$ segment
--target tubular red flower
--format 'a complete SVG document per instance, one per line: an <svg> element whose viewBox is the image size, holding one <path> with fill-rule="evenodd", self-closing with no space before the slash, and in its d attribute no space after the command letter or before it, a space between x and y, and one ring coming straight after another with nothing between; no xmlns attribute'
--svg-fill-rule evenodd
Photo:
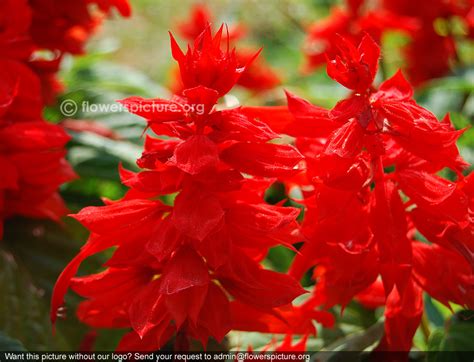
<svg viewBox="0 0 474 362"><path fill-rule="evenodd" d="M223 25L213 37L209 26L195 41L193 48L189 47L186 53L183 53L173 36L170 33L173 58L179 63L181 78L185 89L188 89L200 86L216 90L220 96L225 95L235 84L245 69L245 66L238 65L235 50L230 50L227 42L227 49L223 50L221 48L222 35L224 28ZM258 56L255 53L254 57Z"/></svg>
<svg viewBox="0 0 474 362"><path fill-rule="evenodd" d="M237 84L253 92L260 92L272 89L279 85L281 81L280 77L275 70L268 65L262 57L255 58L255 54L259 51L252 48L244 49L240 48L235 54L239 66L246 66L246 71L242 73L237 80ZM182 36L188 40L192 41L200 36L213 23L211 11L202 4L198 4L193 7L189 20L179 25L179 29ZM228 36L227 38L229 42L237 41L245 35L245 29L241 24L237 24L226 29ZM183 88L183 84L175 84L171 87L177 92Z"/></svg>
<svg viewBox="0 0 474 362"><path fill-rule="evenodd" d="M13 60L0 60L0 78L3 86L0 92L0 164L5 175L0 182L0 239L3 235L3 219L16 215L38 218L49 218L57 221L65 214L67 210L57 190L61 184L75 177L74 173L64 158L65 154L64 147L69 137L60 126L46 123L41 117L41 98L39 81L31 70L25 65Z"/></svg>
<svg viewBox="0 0 474 362"><path fill-rule="evenodd" d="M304 50L307 60L304 70L312 70L317 67L323 65L326 61L326 56L333 57L338 51L336 44L341 44L337 37L341 36L345 38L347 42L357 46L367 34L379 45L383 35L387 32L395 30L410 34L417 30L419 25L415 19L392 12L382 7L370 8L370 4L364 0L360 1L353 1L347 0L345 8L335 6L331 8L331 13L327 18L316 22L309 27ZM369 7L369 11L364 9Z"/></svg>
<svg viewBox="0 0 474 362"><path fill-rule="evenodd" d="M89 240L78 255L66 268L56 284L52 302L51 317L53 321L69 286L87 299L78 309L78 317L88 325L112 328L127 327L131 332L124 336L118 349L158 349L174 335L177 348L184 348L190 339L197 339L205 346L211 336L220 342L232 328L238 328L239 313L232 309L232 302L251 308L257 308L260 313L273 316L284 310L279 320L302 318L291 305L292 299L305 292L293 277L263 269L258 262L271 246L282 245L293 248L292 243L299 241L298 209L265 204L262 193L276 178L293 174L302 157L293 146L268 142L279 137L266 124L239 109L218 110L214 107L219 97L228 92L245 68L237 67L234 51L222 50L222 26L214 37L208 28L184 54L171 36L173 55L180 65L181 73L186 89L169 100L132 97L121 101L130 111L146 119L151 129L160 136L167 135L167 139L146 138L145 151L137 164L146 170L136 173L120 169L122 182L131 188L123 199L103 207L86 208L75 216L91 233ZM89 256L112 246L117 247L107 264L107 271L93 276L73 278L81 262ZM115 298L120 288L116 280L123 281L124 287L134 292L133 298ZM173 206L164 205L156 198L171 193L177 193Z"/></svg>
<svg viewBox="0 0 474 362"><path fill-rule="evenodd" d="M376 88L372 84L377 67L376 62L379 52L377 45L366 36L358 47L341 38L335 45L340 54L329 56L328 75L354 92L328 112L288 93L288 107L295 117L293 122L285 121L284 131L296 138L296 145L305 157L306 178L302 178L306 209L302 230L307 240L291 267L291 274L299 279L310 267L315 266L313 277L317 281L313 298L328 308L339 303L343 307L354 298L367 305L367 296L377 291L377 302L370 306L385 305L385 335L377 349L393 351L410 351L413 336L420 322L423 309L422 289L445 304L452 302L472 308L473 239L472 202L472 176L464 177L461 172L468 164L460 156L455 143L463 131L454 129L447 117L440 121L430 112L415 103L411 86L399 72ZM435 174L445 167L450 167L458 176L458 180L453 183ZM429 245L415 240L416 229L436 245ZM302 125L309 127L305 134L302 130ZM436 272L430 271L435 266Z"/></svg>
<svg viewBox="0 0 474 362"><path fill-rule="evenodd" d="M127 0L85 0L70 2L51 0L7 0L0 3L0 164L2 168L2 179L0 183L0 239L3 235L3 220L14 215L20 215L37 218L47 218L58 221L67 211L63 201L57 191L60 185L74 178L75 174L65 160L65 146L70 137L65 132L61 126L46 123L42 117L44 105L54 103L57 94L63 89L56 77L64 52L77 53L82 51L83 44L94 27L98 24L100 12L107 13L115 6L123 15L129 15L130 8ZM102 11L94 11L89 5L95 3ZM41 57L44 52L49 52L50 60Z"/></svg>

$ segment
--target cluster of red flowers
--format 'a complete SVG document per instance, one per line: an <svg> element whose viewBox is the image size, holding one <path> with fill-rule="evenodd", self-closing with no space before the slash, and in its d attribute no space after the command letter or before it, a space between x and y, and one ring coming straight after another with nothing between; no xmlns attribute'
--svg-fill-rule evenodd
<svg viewBox="0 0 474 362"><path fill-rule="evenodd" d="M463 177L462 171L467 165L460 156L455 143L463 131L455 131L448 116L440 122L432 113L415 103L412 89L400 71L377 88L373 85L380 54L379 46L367 34L356 48L350 40L339 37L336 42L337 54L328 60L327 74L353 92L329 111L288 93L288 107L295 121L286 125L285 131L296 138L296 146L305 157L306 174L297 181L302 187L306 212L302 227L306 242L294 261L290 273L299 279L311 266L316 284L312 300L329 308L336 304L344 306L354 298L369 307L385 306L385 335L379 345L380 350L410 350L413 336L421 320L423 309L422 290L449 307L449 301L474 309L474 222L474 176ZM436 174L446 167L457 173L457 182L451 182Z"/></svg>
<svg viewBox="0 0 474 362"><path fill-rule="evenodd" d="M382 36L389 31L401 31L410 38L409 42L404 51L406 71L412 84L418 85L428 80L446 75L458 57L454 38L473 38L474 32L474 13L472 0L425 0L421 1L401 0L377 0L375 5L363 0L347 0L346 8L338 7L333 7L329 17L312 25L308 32L305 49L307 57L307 68L312 69L325 63L327 55L331 57L337 53L336 40L337 35L343 36L357 46L365 34L369 34L380 46L382 42ZM464 29L456 30L456 20L460 21Z"/></svg>
<svg viewBox="0 0 474 362"><path fill-rule="evenodd" d="M250 48L239 48L235 54L239 67L248 64L245 72L237 79L237 84L253 92L260 92L272 89L279 85L281 81L279 76L265 61L261 56L251 61L255 57L256 49ZM195 38L201 34L212 21L212 17L210 12L206 6L202 4L196 4L192 10L190 20L179 25L180 34L189 41L194 41ZM240 40L246 34L246 30L244 26L239 23L227 30L229 33L226 39L233 42ZM172 86L175 91L183 90L183 86L178 77L176 77L177 84Z"/></svg>
<svg viewBox="0 0 474 362"><path fill-rule="evenodd" d="M147 137L143 154L136 164L145 171L137 173L121 169L122 182L130 188L124 198L101 207L87 207L74 217L90 230L91 235L82 250L63 272L56 285L52 305L52 321L56 319L58 310L69 287L88 300L81 303L77 312L80 320L94 328L131 328L120 342L118 350L156 350L173 338L177 350L186 348L191 340L199 340L205 347L210 337L220 342L231 329L283 333L293 329L295 333L315 333L311 318L330 324L333 320L327 313L315 311L311 305L292 307L291 302L304 291L293 277L261 268L259 264L271 247L282 244L290 247L301 238L296 220L300 209L264 203L264 192L278 177L288 177L299 171L295 167L303 157L293 146L268 142L279 137L267 125L237 109L219 109L218 101L236 84L249 65L240 65L234 50L223 44L223 26L213 37L209 26L184 53L171 35L172 56L178 63L184 90L168 100L133 97L120 101L132 112L146 119L153 133L167 138ZM84 258L111 247L116 248L104 271L90 276L74 277ZM172 206L160 201L160 196L177 195Z"/></svg>
<svg viewBox="0 0 474 362"><path fill-rule="evenodd" d="M2 176L0 180L0 239L3 232L3 219L13 215L22 215L30 217L44 217L57 220L67 211L57 191L59 185L73 178L74 173L64 159L65 153L64 147L69 138L62 128L47 123L41 118L44 105L53 101L57 92L62 89L55 77L62 55L66 52L75 54L79 53L85 40L97 23L97 18L91 15L88 7L89 3L94 3L106 12L114 5L126 15L129 11L126 0L106 1L94 1L90 0L67 2L60 0L5 0L0 3L0 163L2 170ZM43 59L40 54L50 51L54 59Z"/></svg>

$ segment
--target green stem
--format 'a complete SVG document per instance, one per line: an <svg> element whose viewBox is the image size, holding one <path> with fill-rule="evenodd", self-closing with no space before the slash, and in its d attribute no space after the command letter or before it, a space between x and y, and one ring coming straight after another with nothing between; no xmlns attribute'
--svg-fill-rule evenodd
<svg viewBox="0 0 474 362"><path fill-rule="evenodd" d="M424 311L421 319L421 323L420 327L424 337L425 342L428 343L429 338L431 333L429 325L429 321L425 312Z"/></svg>

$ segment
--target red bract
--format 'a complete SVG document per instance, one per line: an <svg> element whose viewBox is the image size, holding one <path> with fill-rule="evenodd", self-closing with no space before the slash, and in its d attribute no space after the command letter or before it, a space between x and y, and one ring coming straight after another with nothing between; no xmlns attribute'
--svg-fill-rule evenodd
<svg viewBox="0 0 474 362"><path fill-rule="evenodd" d="M209 26L195 41L193 47L188 47L187 54L183 53L179 46L171 35L172 53L174 59L178 62L180 69L180 74L184 89L188 89L200 86L216 90L221 97L233 87L244 70L246 65L239 65L236 57L235 50L229 49L228 44L226 49L222 50L221 47L222 34L225 27L221 26L217 33L213 37Z"/></svg>
<svg viewBox="0 0 474 362"><path fill-rule="evenodd" d="M372 85L376 70L379 51L378 47L367 35L357 47L341 37L335 45L339 53L328 59L328 75L354 92L329 111L312 105L296 96L288 94L288 107L295 119L291 122L284 116L270 124L284 125L283 130L296 138L296 145L305 157L306 178L298 178L304 191L306 211L302 229L307 240L292 266L291 274L298 278L312 266L316 266L312 275L317 282L313 299L329 307L335 304L345 305L354 298L371 307L385 304L385 335L378 348L384 350L410 350L413 336L421 320L422 308L422 289L446 305L452 302L472 308L474 288L472 281L473 261L473 177L463 177L461 171L468 165L462 159L455 144L462 132L454 129L447 117L440 121L430 112L415 103L412 89L400 71L377 87ZM457 173L458 180L452 183L435 174L447 166ZM422 233L433 245L416 241L416 230ZM376 297L371 302L367 296Z"/></svg>
<svg viewBox="0 0 474 362"><path fill-rule="evenodd" d="M281 80L277 73L266 63L264 58L260 57L255 60L255 54L259 51L254 49L250 48L248 49L240 49L235 52L236 60L240 67L246 67L246 71L242 73L237 80L237 84L254 92L259 92L271 89L280 84ZM188 22L181 24L180 29L182 36L191 41L200 36L202 32L206 31L206 28L210 27L212 22L212 16L209 10L203 5L197 5L192 9L191 17ZM239 23L237 25L226 30L229 35L225 38L229 41L237 41L245 35L245 29ZM181 89L183 85L172 85L175 90Z"/></svg>
<svg viewBox="0 0 474 362"><path fill-rule="evenodd" d="M360 93L364 92L370 87L376 76L380 51L378 46L371 37L366 35L363 38L358 48L344 38L340 38L336 43L339 51L339 55L329 61L327 67L327 72L330 77L346 87Z"/></svg>
<svg viewBox="0 0 474 362"><path fill-rule="evenodd" d="M91 231L90 238L79 254L65 269L57 282L53 296L51 317L54 321L68 286L87 299L78 309L78 317L90 326L105 328L130 328L119 344L118 350L157 350L174 335L177 349L186 348L190 339L197 339L205 346L211 336L220 342L232 328L259 330L266 328L283 333L281 325L286 320L299 331L303 328L297 322L303 315L289 303L304 291L292 277L262 268L258 263L271 247L279 244L290 246L301 238L297 223L298 209L265 204L263 193L276 178L293 174L302 157L294 147L267 142L278 137L266 124L243 113L241 109L215 110L218 98L226 93L245 69L237 67L234 53L222 47L222 27L213 37L209 28L197 38L194 46L184 55L171 37L172 53L179 63L184 83L188 88L170 100L131 97L121 101L131 112L143 116L154 133L169 136L165 139L147 138L144 153L137 163L144 171L136 173L121 169L122 182L130 188L124 199L104 206L87 208L73 216ZM82 260L109 247L116 247L104 273L73 279ZM241 311L247 309L268 321L267 327L243 322ZM157 200L160 196L177 193L172 207ZM325 314L314 312L306 315L316 319ZM315 332L307 322L304 333Z"/></svg>

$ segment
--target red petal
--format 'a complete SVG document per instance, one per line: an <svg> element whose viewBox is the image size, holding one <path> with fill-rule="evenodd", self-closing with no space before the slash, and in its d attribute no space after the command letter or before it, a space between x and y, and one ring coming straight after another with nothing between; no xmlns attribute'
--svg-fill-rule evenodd
<svg viewBox="0 0 474 362"><path fill-rule="evenodd" d="M204 303L204 305L199 316L199 324L206 328L215 339L220 343L231 329L231 317L230 304L227 297L221 289L214 283L210 283Z"/></svg>
<svg viewBox="0 0 474 362"><path fill-rule="evenodd" d="M224 216L224 212L218 198L213 194L197 188L197 187L184 189L176 198L173 212L171 217L176 228L183 233L188 236L195 239L202 240L208 236L218 225Z"/></svg>
<svg viewBox="0 0 474 362"><path fill-rule="evenodd" d="M77 214L71 216L78 220L82 224L91 231L100 234L104 234L121 229L126 229L135 224L157 215L156 212L162 210L163 205L160 201L138 200L129 200L125 201L119 202L110 205L98 207L87 207L83 209Z"/></svg>
<svg viewBox="0 0 474 362"><path fill-rule="evenodd" d="M295 167L302 159L301 155L292 145L283 145L266 143L262 144L242 143L238 143L228 148L222 152L221 157L223 160L242 172L257 176L275 177L289 175L295 173Z"/></svg>
<svg viewBox="0 0 474 362"><path fill-rule="evenodd" d="M383 96L390 99L403 100L410 100L413 96L413 89L410 84L405 78L399 69L395 74L395 75L385 81L381 84L379 88L379 92L383 93Z"/></svg>
<svg viewBox="0 0 474 362"><path fill-rule="evenodd" d="M358 121L354 119L352 119L336 130L330 135L325 147L324 152L327 154L335 154L343 158L351 158L358 154L362 150L364 132Z"/></svg>
<svg viewBox="0 0 474 362"><path fill-rule="evenodd" d="M385 335L378 349L392 351L410 351L413 337L420 323L423 311L423 303L422 290L410 279L405 291L401 296L395 287L388 296L385 314Z"/></svg>
<svg viewBox="0 0 474 362"><path fill-rule="evenodd" d="M180 169L192 175L198 174L206 170L213 169L217 166L219 159L217 146L207 136L201 135L194 135L178 145L174 151L174 155L170 162Z"/></svg>
<svg viewBox="0 0 474 362"><path fill-rule="evenodd" d="M148 285L142 288L141 292L134 296L129 309L130 322L132 327L138 335L142 338L152 329L162 321L166 319L167 315L164 300L160 292L160 280L149 281Z"/></svg>
<svg viewBox="0 0 474 362"><path fill-rule="evenodd" d="M210 280L208 270L203 260L192 248L186 247L182 247L175 255L166 266L160 279L160 292L167 295L172 295L193 287L200 286L205 286L209 284Z"/></svg>
<svg viewBox="0 0 474 362"><path fill-rule="evenodd" d="M248 116L240 109L235 110L227 110L217 113L214 119L216 124L214 128L215 130L210 137L219 140L228 140L265 142L279 137L279 135L275 133L263 122L257 116Z"/></svg>
<svg viewBox="0 0 474 362"><path fill-rule="evenodd" d="M179 103L162 99L147 99L136 96L117 101L126 107L130 112L153 122L167 122L182 119L184 115L183 105Z"/></svg>
<svg viewBox="0 0 474 362"><path fill-rule="evenodd" d="M43 150L63 147L71 138L67 135L61 127L43 122L22 122L10 125L0 130L0 139L2 139L2 145L12 150L19 151Z"/></svg>

